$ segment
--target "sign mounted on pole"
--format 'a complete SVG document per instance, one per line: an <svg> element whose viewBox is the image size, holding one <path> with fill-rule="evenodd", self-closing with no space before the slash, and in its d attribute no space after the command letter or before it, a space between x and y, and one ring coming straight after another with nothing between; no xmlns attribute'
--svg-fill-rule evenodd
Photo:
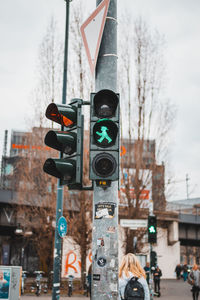
<svg viewBox="0 0 200 300"><path fill-rule="evenodd" d="M136 229L139 228L146 228L147 226L147 220L145 219L121 219L120 221L120 225L123 227L136 228Z"/></svg>
<svg viewBox="0 0 200 300"><path fill-rule="evenodd" d="M100 4L90 16L82 25L80 29L87 56L92 74L94 74L94 72L98 55L100 45L105 23L110 0L103 0Z"/></svg>
<svg viewBox="0 0 200 300"><path fill-rule="evenodd" d="M61 238L62 238L66 235L67 231L67 222L65 218L66 217L61 216L58 221L58 233Z"/></svg>

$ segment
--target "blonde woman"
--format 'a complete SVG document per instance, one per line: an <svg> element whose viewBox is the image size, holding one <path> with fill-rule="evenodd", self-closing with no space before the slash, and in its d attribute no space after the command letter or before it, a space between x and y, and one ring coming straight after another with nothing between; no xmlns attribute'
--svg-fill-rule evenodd
<svg viewBox="0 0 200 300"><path fill-rule="evenodd" d="M132 277L136 277L138 278L138 282L142 285L144 292L144 300L150 300L150 297L149 290L144 269L141 266L138 260L134 254L130 253L127 253L122 259L121 264L119 270L119 300L124 299L124 296L125 288L127 284Z"/></svg>

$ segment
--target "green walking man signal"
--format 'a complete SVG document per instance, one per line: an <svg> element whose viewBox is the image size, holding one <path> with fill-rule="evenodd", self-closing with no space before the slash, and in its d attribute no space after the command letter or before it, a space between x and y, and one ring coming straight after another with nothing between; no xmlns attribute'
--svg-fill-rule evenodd
<svg viewBox="0 0 200 300"><path fill-rule="evenodd" d="M98 142L101 143L103 143L101 142L105 139L107 139L108 143L112 142L112 140L109 136L107 132L108 130L109 129L105 126L102 126L101 128L101 132L96 131L98 132L95 133L101 137L101 138L98 139Z"/></svg>
<svg viewBox="0 0 200 300"><path fill-rule="evenodd" d="M150 226L149 228L149 232L152 233L156 233L155 227L154 226Z"/></svg>

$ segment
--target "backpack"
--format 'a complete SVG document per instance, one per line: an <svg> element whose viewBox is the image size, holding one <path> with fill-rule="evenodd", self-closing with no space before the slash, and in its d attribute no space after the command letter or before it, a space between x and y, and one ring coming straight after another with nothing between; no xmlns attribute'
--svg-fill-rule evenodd
<svg viewBox="0 0 200 300"><path fill-rule="evenodd" d="M138 280L138 277L132 277L128 282L126 285L124 293L124 300L144 300L144 289L142 285Z"/></svg>
<svg viewBox="0 0 200 300"><path fill-rule="evenodd" d="M190 285L194 285L194 277L193 279L191 275L193 274L189 275L187 281Z"/></svg>

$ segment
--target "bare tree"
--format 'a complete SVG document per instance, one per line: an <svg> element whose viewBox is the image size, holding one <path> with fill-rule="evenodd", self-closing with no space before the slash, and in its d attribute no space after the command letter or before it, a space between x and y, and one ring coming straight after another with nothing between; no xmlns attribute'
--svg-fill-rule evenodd
<svg viewBox="0 0 200 300"><path fill-rule="evenodd" d="M38 61L37 66L37 84L32 95L32 104L34 114L30 117L29 122L30 129L25 138L26 149L22 151L20 157L17 162L15 169L17 173L17 182L16 186L19 196L19 204L18 214L20 217L22 225L26 228L31 228L34 234L30 237L35 248L39 259L39 267L43 270L48 272L52 270L53 260L54 229L51 222L55 221L56 205L56 193L57 179L44 173L43 168L43 164L48 157L58 157L58 152L46 147L44 143L44 137L48 130L44 126L53 126L49 121L47 122L45 116L45 110L48 104L52 102L61 103L62 85L63 47L54 18L51 18L49 26L39 47Z"/></svg>
<svg viewBox="0 0 200 300"><path fill-rule="evenodd" d="M63 50L63 45L59 42L56 24L56 22L52 19L49 27L40 47L38 68L39 74L38 87L35 94L36 95L35 100L36 99L34 106L38 107L37 115L37 119L42 127L47 124L43 118L46 105L50 102L55 102L60 103L61 99L60 94L56 91L62 91L61 82L61 75L63 70L62 66ZM79 30L83 20L83 9L81 0L71 6L70 27L69 38L70 36L69 45L68 70L67 95L67 103L69 103L72 98L79 98L87 100L92 89L92 82L88 65L86 63L85 54ZM80 208L80 212L71 211L68 221L70 230L69 233L80 247L81 265L81 272L82 282L84 282L84 273L86 270L86 258L90 248L91 238L91 196L89 192L75 192L75 199L71 199L73 194L65 190L65 197L70 203L74 200L79 202ZM88 175L88 151L89 143L86 142L84 154L84 184L87 185L89 184L87 173ZM88 124L87 111L84 109L84 114L86 118L85 127L87 128ZM88 140L86 137L84 140Z"/></svg>
<svg viewBox="0 0 200 300"><path fill-rule="evenodd" d="M34 115L31 116L29 123L31 128L35 126L42 127L53 127L53 122L50 123L45 117L45 110L48 104L52 102L58 103L62 103L62 87L63 65L64 54L63 53L64 46L63 41L60 36L57 23L53 17L52 17L48 26L45 33L41 43L39 46L37 66L36 73L36 79L37 77L36 86L32 92L31 103L32 107L34 107Z"/></svg>
<svg viewBox="0 0 200 300"><path fill-rule="evenodd" d="M90 250L91 250L92 228L92 193L89 191L82 191L76 194L79 202L80 211L76 212L71 212L72 216L69 223L70 225L70 230L69 234L73 237L73 239L77 245L79 245L80 249L81 265L81 275L82 285L84 288L84 281L85 279L84 274L86 271L86 262L87 256ZM88 186L92 184L88 181L89 163L89 154L88 149L84 152L83 180L84 186Z"/></svg>
<svg viewBox="0 0 200 300"><path fill-rule="evenodd" d="M83 21L83 4L81 1L77 1L72 7L71 13L70 32L70 36L71 54L69 62L69 73L68 91L69 99L74 97L88 100L93 87L93 81L91 77L89 67L86 61L86 58L80 33L80 27ZM76 243L80 246L81 268L81 274L82 284L84 287L84 274L86 271L86 261L87 255L91 247L91 233L92 211L92 193L88 191L82 191L77 194L80 207L80 212L73 212L73 216L70 221L70 233ZM84 139L83 180L84 187L91 185L88 177L89 171L89 136L88 131L85 131ZM85 127L88 128L89 115L87 110L84 108Z"/></svg>
<svg viewBox="0 0 200 300"><path fill-rule="evenodd" d="M51 151L47 146L46 148L42 141L46 132L45 128L33 128L32 132L28 133L26 137L26 149L19 159L16 165L17 179L18 185L17 183L18 199L19 203L18 208L18 221L25 230L32 231L33 233L30 239L39 258L39 263L38 267L44 271L49 273L52 269L53 253L54 229L52 223L55 219L56 195L56 179L45 174L42 168L44 161L47 157L47 155L55 155L55 151Z"/></svg>
<svg viewBox="0 0 200 300"><path fill-rule="evenodd" d="M38 84L34 97L34 107L36 107L36 115L34 119L42 129L44 125L49 124L45 122L44 114L47 103L53 102L60 103L59 94L55 92L61 90L60 81L62 70L60 57L63 57L63 53L61 54L63 47L59 41L56 42L57 33L56 22L52 19L49 27L40 47L39 56L38 69L39 73ZM93 86L88 65L86 63L84 50L79 30L83 19L82 14L83 10L81 1L78 1L71 6L70 28L69 55L67 94L67 103L69 103L72 98L80 98L88 101L88 98ZM80 247L81 265L81 273L82 283L84 283L84 274L86 270L86 258L91 245L91 212L92 208L91 201L91 194L85 191L77 192L73 195L65 189L65 197L69 203L78 200L80 207L80 211L78 212L73 211L73 206L70 212L70 219L65 211L65 216L67 217L70 230L69 233ZM83 141L88 141L85 145L84 149L84 173L83 177L85 186L90 184L88 177L88 167L89 163L88 154L89 145L88 133ZM37 174L34 178L27 176L24 178L32 183L41 177ZM85 127L88 127L88 115L86 110L83 111L86 118ZM45 190L47 183L38 181L38 186L43 185ZM45 174L50 182L51 177ZM33 132L30 137L33 139ZM51 157L56 157L54 152L54 156L48 156ZM54 214L55 212L55 202L54 205ZM50 186L51 191L54 188ZM71 198L75 196L76 200Z"/></svg>
<svg viewBox="0 0 200 300"><path fill-rule="evenodd" d="M165 69L163 52L164 46L164 38L156 31L152 32L142 18L137 18L133 25L130 18L126 18L127 22L122 28L128 26L130 30L123 30L123 34L120 39L120 56L121 60L120 65L120 78L119 82L122 95L122 145L126 146L127 153L122 157L123 191L125 196L120 198L127 206L127 217L130 219L144 218L141 208L144 207L144 199L143 195L145 188L153 190L153 177L156 171L158 172L157 161L166 160L167 146L167 139L174 117L173 107L162 96L165 80ZM125 230L125 252L133 251L133 237L138 236L138 251L142 244L141 242L145 231L143 230L134 231L129 228ZM162 189L162 201L165 202L163 186ZM161 176L165 176L163 167ZM159 207L163 209L164 205Z"/></svg>

